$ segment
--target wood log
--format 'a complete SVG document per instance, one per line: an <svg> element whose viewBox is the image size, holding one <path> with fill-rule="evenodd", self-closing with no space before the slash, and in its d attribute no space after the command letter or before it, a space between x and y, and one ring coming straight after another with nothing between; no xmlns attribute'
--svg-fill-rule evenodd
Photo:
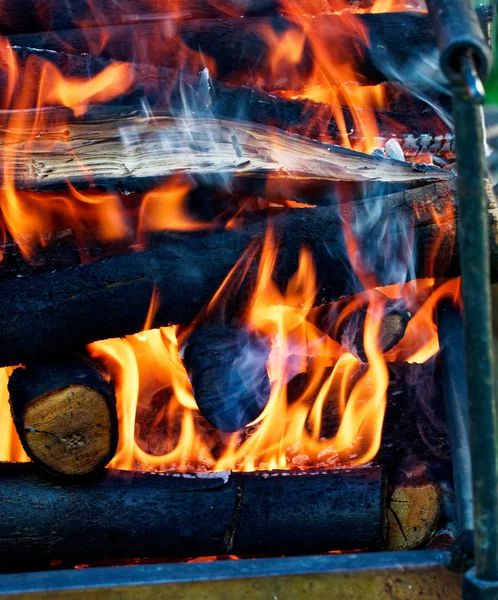
<svg viewBox="0 0 498 600"><path fill-rule="evenodd" d="M185 57L184 45L193 50L184 66L188 69L190 60L195 61L190 65L198 72L201 54L215 62L218 79L250 83L254 75L263 69L266 79L271 72L263 67L270 63L270 48L263 31L269 27L280 37L290 30L301 31L291 20L283 16L265 17L210 19L180 22L138 22L128 25L61 30L39 33L18 34L9 36L10 43L16 46L79 53L96 54L117 60L142 62L175 68L181 66ZM329 58L335 64L352 64L362 84L377 84L389 79L382 71L383 63L388 60L402 66L415 56L437 49L430 16L423 13L356 14L357 27L351 27L351 17L340 15L321 15L311 18L309 24L315 36L323 42L324 47L334 49ZM298 69L301 81L293 86L279 72L279 81L266 81L269 88L294 89L305 86L313 67L313 52L308 42Z"/></svg>
<svg viewBox="0 0 498 600"><path fill-rule="evenodd" d="M16 428L25 451L34 463L54 475L74 478L99 473L115 455L118 439L118 427L114 387L100 365L95 361L81 357L63 358L58 362L33 364L15 370L9 381L10 404Z"/></svg>
<svg viewBox="0 0 498 600"><path fill-rule="evenodd" d="M280 180L322 184L347 181L365 184L383 182L393 185L414 185L454 179L454 174L436 167L414 168L410 164L368 155L336 146L324 144L268 127L245 122L206 118L184 120L159 115L152 119L135 114L118 118L113 115L102 116L98 110L83 121L75 120L68 123L62 118L61 111L49 111L48 118L55 121L53 125L41 124L38 133L30 132L31 143L25 144L29 133L23 129L12 131L0 130L0 158L4 156L3 175L16 182L18 189L47 190L66 188L69 180L73 185L87 187L89 175L94 184L117 186L125 191L140 190L149 185L156 185L165 177L177 173L220 181L221 177L264 178L276 177Z"/></svg>
<svg viewBox="0 0 498 600"><path fill-rule="evenodd" d="M436 530L441 513L442 500L440 487L430 476L427 465L414 459L409 459L399 466L395 480L389 483L394 488L388 493L387 508L387 528L386 549L391 550L409 550L424 547Z"/></svg>
<svg viewBox="0 0 498 600"><path fill-rule="evenodd" d="M439 373L432 360L423 364L411 363L387 363L389 381L386 393L386 408L382 429L382 442L376 460L382 464L387 471L396 473L401 462L414 455L430 464L436 459L449 459L447 432L445 428L439 428L438 424L432 424L432 430L426 423L428 413L432 415L440 413L443 402L443 394L439 379ZM313 377L309 372L301 373L292 378L287 385L287 400L290 405L296 402L310 402L326 382L332 371L331 367L324 370L322 379L309 388L311 382L316 382L316 372ZM343 417L339 410L339 390L329 388L323 405L320 435L321 439L332 439L337 432ZM357 368L350 372L345 382L348 399L354 387L365 373L368 366L359 363ZM311 431L314 425L307 421L306 426ZM307 467L314 466L313 462L302 465ZM399 426L404 423L410 423L409 427Z"/></svg>
<svg viewBox="0 0 498 600"><path fill-rule="evenodd" d="M59 487L36 476L32 465L2 464L0 468L0 500L3 517L0 521L0 560L27 560L44 558L84 561L106 558L136 557L169 557L174 558L236 554L297 554L344 549L379 549L383 546L384 484L381 468L377 466L337 471L298 471L190 473L144 473L107 470L99 481Z"/></svg>
<svg viewBox="0 0 498 600"><path fill-rule="evenodd" d="M173 324L190 324L210 300L239 260L248 260L248 250L255 253L266 236L268 222L273 226L278 253L273 278L283 290L297 269L300 249L307 245L315 263L318 291L315 302L319 305L359 291L361 287L349 261L343 234L343 218L355 219L356 211L371 208L367 200L342 207L288 210L238 230L161 234L148 250L75 266L58 270L54 259L49 271L36 275L36 268L24 270L29 276L5 279L2 284L2 305L0 309L0 346L0 365L25 363L53 353L55 347L63 354L96 340L117 337L142 331L154 287L159 293L158 309L151 327ZM459 274L459 257L455 250L455 223L449 221L442 227L436 214L442 210L442 203L455 203L446 183L389 195L382 199L382 218L390 227L390 240L405 244L407 231L414 231L414 251L417 258L417 268L413 270L411 259L404 254L386 266L383 247L379 258L379 229L376 221L366 226L358 242L358 252L370 259L366 265L381 286L398 282L401 271L409 277L441 276L451 277ZM239 291L223 298L228 316L242 311L252 291L258 266L258 258L251 260ZM435 272L429 261L435 243L439 249ZM498 255L493 237L491 248L494 268Z"/></svg>
<svg viewBox="0 0 498 600"><path fill-rule="evenodd" d="M355 356L363 363L367 362L364 346L364 327L372 292L367 292L363 294L359 294L352 298L344 298L333 304L315 309L314 319L316 319L319 327L335 340L340 343L342 347ZM384 315L378 331L378 347L385 353L392 348L403 338L411 315L406 306L401 300L385 300Z"/></svg>
<svg viewBox="0 0 498 600"><path fill-rule="evenodd" d="M227 323L220 320L200 325L194 332L189 335L182 349L182 357L188 373L198 408L207 421L217 429L226 432L235 432L245 427L259 416L268 402L270 395L270 384L267 371L267 364L271 348L268 340L248 330L243 324Z"/></svg>
<svg viewBox="0 0 498 600"><path fill-rule="evenodd" d="M283 12L279 0L220 0L213 2L202 0L176 0L174 10L159 11L157 3L152 0L129 0L115 9L103 0L72 0L70 5L64 0L3 0L0 16L0 33L4 35L16 33L38 32L76 28L83 26L92 27L132 23L146 20L161 21L170 19L182 21L207 18L265 16L274 16ZM353 10L371 8L374 0L347 0L344 4ZM306 11L309 5L316 11L316 2L308 2L300 0L300 6ZM325 0L319 11L324 14L330 7Z"/></svg>
<svg viewBox="0 0 498 600"><path fill-rule="evenodd" d="M174 115L185 115L185 101L194 117L241 119L265 125L270 125L309 137L323 139L324 134L337 143L344 142L337 124L334 111L338 108L307 100L289 99L264 92L254 87L236 86L213 79L209 79L209 92L202 77L188 75L166 67L132 63L129 67L133 75L133 83L126 92L108 101L106 105L123 107L136 106L143 114L143 102L160 115L162 110ZM394 84L383 84L382 90L387 102L386 109L355 108L356 118L348 106L340 107L352 146L363 143L363 132L358 130L355 118L376 123L379 135L375 142L382 148L389 139L394 138L401 144L405 157L428 153L445 157L453 157L453 136L428 104L412 97L409 101ZM114 61L88 55L75 55L59 52L16 48L19 65L18 85L15 89L16 95L20 95L20 84L24 80L26 65L29 60L29 80L38 80L47 61L54 63L64 76L87 79L96 75ZM7 85L6 68L0 71L0 84ZM6 123L10 113L0 114L0 122Z"/></svg>

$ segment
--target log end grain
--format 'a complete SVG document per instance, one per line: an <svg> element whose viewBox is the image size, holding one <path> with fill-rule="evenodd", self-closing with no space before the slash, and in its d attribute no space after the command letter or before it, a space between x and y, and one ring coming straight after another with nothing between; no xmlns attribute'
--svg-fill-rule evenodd
<svg viewBox="0 0 498 600"><path fill-rule="evenodd" d="M387 525L386 550L408 550L420 547L427 543L436 530L441 512L441 491L437 483L426 476L425 467L421 462L414 471L403 473L398 484L394 488L388 500L387 511Z"/></svg>
<svg viewBox="0 0 498 600"><path fill-rule="evenodd" d="M86 475L99 468L105 457L112 456L112 418L107 401L100 393L90 387L79 385L71 385L35 399L26 406L23 413L25 443L37 460L54 470L66 475Z"/></svg>
<svg viewBox="0 0 498 600"><path fill-rule="evenodd" d="M40 466L53 475L67 477L81 477L99 472L112 458L116 450L118 438L118 427L115 396L113 385L100 364L82 357L72 356L50 363L33 364L16 369L10 378L9 387L11 409L18 434L25 450L34 463Z"/></svg>

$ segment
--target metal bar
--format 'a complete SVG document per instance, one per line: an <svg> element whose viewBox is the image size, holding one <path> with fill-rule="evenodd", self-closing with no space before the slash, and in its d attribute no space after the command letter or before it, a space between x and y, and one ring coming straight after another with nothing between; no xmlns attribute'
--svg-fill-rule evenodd
<svg viewBox="0 0 498 600"><path fill-rule="evenodd" d="M493 385L493 370L488 216L485 183L486 175L481 104L483 99L482 79L489 73L491 56L471 0L427 0L433 21L441 53L440 60L441 68L453 85L453 110L458 171L458 201L464 329L470 427L470 440L473 478L475 548L476 580L498 581L498 427Z"/></svg>
<svg viewBox="0 0 498 600"><path fill-rule="evenodd" d="M437 314L438 330L443 384L449 440L451 449L458 529L460 534L453 550L455 566L463 566L473 554L473 539L474 531L471 464L469 438L469 421L467 401L467 385L465 369L464 342L463 324L460 312L450 300L439 303Z"/></svg>
<svg viewBox="0 0 498 600"><path fill-rule="evenodd" d="M498 580L498 432L496 408L493 389L493 371L490 278L488 217L485 184L486 175L483 146L483 132L479 97L472 98L468 95L466 86L454 86L454 113L458 172L458 200L464 328L467 378L469 392L470 438L473 479L476 566L477 577L486 580Z"/></svg>
<svg viewBox="0 0 498 600"><path fill-rule="evenodd" d="M416 597L421 600L457 600L460 596L462 576L448 569L451 559L449 551L430 551L351 554L223 561L204 563L182 563L82 569L0 575L0 599L39 600L59 600L74 599L96 600L106 597L124 600L152 600L158 598L165 600L191 599L218 600L229 598L250 598L254 600L265 600L269 598L304 598L311 600L330 598L373 600L385 600Z"/></svg>

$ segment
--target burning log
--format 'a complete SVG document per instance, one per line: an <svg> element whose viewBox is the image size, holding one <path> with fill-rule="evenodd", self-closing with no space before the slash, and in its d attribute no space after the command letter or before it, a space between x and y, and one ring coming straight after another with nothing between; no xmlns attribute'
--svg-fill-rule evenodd
<svg viewBox="0 0 498 600"><path fill-rule="evenodd" d="M40 126L39 134L30 133L31 144L26 144L26 134L22 131L0 131L0 156L4 156L3 175L17 182L18 189L66 189L68 180L73 185L87 187L89 177L97 184L114 185L125 191L141 190L149 183L156 183L166 176L179 172L193 176L218 178L224 174L246 179L278 176L279 180L323 184L339 181L363 183L387 182L391 184L417 185L438 181L453 180L454 174L435 167L415 169L409 164L368 155L336 146L330 146L268 127L244 122L205 118L189 120L187 128L182 120L157 116L153 120L135 115L120 118L102 117L98 110L83 120ZM164 152L166 142L175 152ZM51 118L64 113L54 111Z"/></svg>
<svg viewBox="0 0 498 600"><path fill-rule="evenodd" d="M198 408L207 421L220 431L233 432L240 430L258 417L268 402L270 394L270 384L267 371L267 363L270 352L270 344L256 333L252 333L242 325L230 324L218 321L202 325L189 336L183 347L183 360L189 376Z"/></svg>
<svg viewBox="0 0 498 600"><path fill-rule="evenodd" d="M317 309L318 313L317 317L320 329L324 330L344 348L355 356L363 363L367 362L364 346L364 327L368 309L370 292L359 294L352 298L343 299L329 306L324 306ZM396 300L385 300L384 315L378 334L378 344L383 353L391 349L403 338L411 315L402 301ZM350 311L352 301L357 308Z"/></svg>
<svg viewBox="0 0 498 600"><path fill-rule="evenodd" d="M48 272L36 274L36 267L26 276L3 281L0 314L0 334L5 343L0 345L0 365L27 363L53 353L56 347L60 353L72 351L96 340L123 336L141 331L146 318L154 287L159 291L158 309L150 327L172 324L190 324L211 299L234 266L265 239L268 223L272 225L279 249L274 274L274 281L283 289L297 269L300 248L308 247L315 264L318 288L315 304L331 302L360 288L348 258L343 231L344 218L352 218L357 208L369 202L364 199L358 204L354 203L341 207L288 210L237 230L161 234L149 250L68 267L67 257L60 261L65 267L59 270L55 258ZM447 184L438 184L385 196L382 200L384 214L391 217L393 239L405 240L406 231L414 231L417 268L406 270L411 277L435 276L456 276L459 272L459 258L454 249L455 224L450 220L442 230L438 213L445 204L454 207L454 200ZM225 299L227 314L235 314L245 306L258 265L256 258L250 264L243 282L237 293ZM358 242L358 251L368 255L377 240L374 223ZM386 271L372 263L379 286L397 282L397 273L390 268ZM430 265L435 242L439 250L435 274ZM493 236L490 241L494 266L498 256ZM422 209L429 204L430 210Z"/></svg>
<svg viewBox="0 0 498 600"><path fill-rule="evenodd" d="M10 378L9 387L11 408L16 428L25 451L36 464L55 475L77 477L98 473L111 460L117 448L118 428L114 387L98 363L85 358L75 357L52 363L39 363L16 369Z"/></svg>
<svg viewBox="0 0 498 600"><path fill-rule="evenodd" d="M443 392L433 362L421 363L387 363L389 382L386 392L386 407L382 431L382 440L377 459L387 470L396 469L401 462L415 455L430 464L434 459L449 458L446 429L437 423L425 424L426 413L438 414L443 403ZM333 438L340 427L343 415L340 409L340 390L327 387L319 435L333 446ZM309 403L310 393L310 382L317 378L307 371L294 376L287 386L287 399L289 403L302 402ZM367 365L360 364L347 375L346 397L351 398L355 387L367 371ZM316 393L323 388L334 369L328 368L323 371L323 376L316 384ZM397 479L393 482L393 486L404 485L397 474ZM410 423L410 428L400 427L400 423ZM312 423L307 422L307 427L312 427Z"/></svg>
<svg viewBox="0 0 498 600"><path fill-rule="evenodd" d="M412 460L400 466L397 472L397 480L394 484L394 488L388 496L387 507L387 536L386 545L388 550L408 550L420 547L426 544L435 531L441 514L442 499L440 487L429 475L426 464Z"/></svg>
<svg viewBox="0 0 498 600"><path fill-rule="evenodd" d="M70 5L64 0L23 0L3 0L0 24L0 34L6 34L49 31L53 30L77 28L82 26L93 27L108 25L126 24L148 20L159 22L168 20L181 21L196 19L230 17L274 16L283 12L279 0L246 0L242 2L235 0L230 1L224 0L221 6L214 2L203 0L176 0L174 10L158 12L158 5L148 0L129 0L124 4L120 4L118 9L114 10L103 0L93 0L90 5L87 0L72 0ZM344 4L354 9L370 9L374 0L345 0ZM306 2L300 1L304 12L307 8ZM316 7L316 2L310 5ZM324 9L328 7L325 2Z"/></svg>
<svg viewBox="0 0 498 600"><path fill-rule="evenodd" d="M249 121L265 125L269 125L320 140L324 134L338 143L342 140L342 134L338 127L334 112L338 108L307 100L290 99L270 94L254 87L236 86L209 78L209 102L206 108L206 82L202 77L183 74L180 78L177 70L145 64L129 64L134 83L117 98L108 101L106 105L138 108L137 113L141 114L141 103L145 101L159 114L162 109L174 115L183 114L185 99L197 117L239 119L243 116ZM340 107L352 145L363 142L362 133L356 121L360 118L377 124L379 136L376 141L381 147L395 135L406 156L430 153L445 156L453 154L453 137L431 108L427 103L413 98L408 102L405 97L399 95L399 90L390 84L384 84L381 91L385 96L389 109L355 108L354 112L347 106ZM72 55L62 52L38 51L34 54L30 49L15 48L19 61L19 81L23 81L26 62L30 61L30 74L25 76L32 80L39 80L47 62L54 64L65 76L87 79L96 75L111 64L120 64L109 60L89 55ZM0 68L0 83L5 82L5 74Z"/></svg>
<svg viewBox="0 0 498 600"><path fill-rule="evenodd" d="M133 62L139 57L139 61L178 69L182 64L185 45L192 49L194 73L200 66L199 54L211 58L215 63L219 79L250 81L255 73L262 71L260 66L270 62L271 46L265 38L265 32L270 26L276 37L294 31L298 36L303 31L288 18L281 16L260 18L207 19L172 23L166 28L162 22L141 21L128 25L72 29L12 35L8 38L13 46L91 54L95 54L95 48L102 57ZM351 16L323 15L311 17L307 27L326 47L333 47L336 64L353 64L360 81L366 84L377 84L389 79L382 72L382 63L388 59L404 66L413 56L437 49L431 21L428 14L400 13L356 14L357 28L351 28ZM304 87L313 69L314 56L312 47L306 43L298 74L302 79L298 87ZM297 89L288 81L275 81L276 77L270 70L264 75L269 88ZM274 81L267 79L273 75Z"/></svg>
<svg viewBox="0 0 498 600"><path fill-rule="evenodd" d="M384 482L381 468L377 466L337 471L283 471L240 473L231 472L205 473L147 473L107 471L99 481L58 487L36 475L31 465L3 464L0 468L0 502L3 508L0 523L0 560L29 560L33 557L82 561L105 558L136 557L182 557L236 554L297 554L344 549L379 549L383 547L384 497Z"/></svg>

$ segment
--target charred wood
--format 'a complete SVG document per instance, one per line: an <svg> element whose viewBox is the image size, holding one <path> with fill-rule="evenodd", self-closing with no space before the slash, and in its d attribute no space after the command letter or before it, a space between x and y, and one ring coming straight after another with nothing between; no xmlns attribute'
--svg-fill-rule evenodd
<svg viewBox="0 0 498 600"><path fill-rule="evenodd" d="M283 289L297 269L300 249L307 246L314 260L318 284L317 305L357 292L361 289L348 258L343 231L343 220L348 216L354 219L357 211L368 206L368 199L341 207L290 210L238 230L162 234L151 241L151 249L58 270L52 262L50 272L7 280L2 283L3 302L0 311L0 333L6 344L0 344L0 365L25 363L55 351L67 352L99 339L117 337L138 332L143 328L154 287L159 291L158 311L151 325L190 324L211 299L231 270L241 259L243 265L249 249L257 251L267 233L268 222L273 226L278 252L273 280ZM414 250L418 258L416 271L409 269L411 257L401 256L397 259L410 277L441 276L456 276L459 272L458 255L454 252L455 222L449 221L442 230L437 214L443 203L454 203L450 188L445 183L394 194L383 198L382 211L390 226L390 239L406 244L407 227L414 231ZM386 270L383 257L377 256L380 240L376 222L366 229L358 241L358 251L369 257L368 267L380 286L398 282L398 275L391 262ZM239 291L224 298L227 315L242 311L251 292L258 266L256 258L250 262ZM439 250L435 274L429 259L436 243ZM495 266L498 255L493 237L491 250ZM420 210L425 205L436 210Z"/></svg>
<svg viewBox="0 0 498 600"><path fill-rule="evenodd" d="M413 168L410 164L360 153L351 150L314 141L270 127L247 122L204 118L184 120L159 115L152 119L135 114L119 117L97 110L83 120L64 121L64 111L55 109L47 112L48 123L40 125L38 132L0 130L0 157L4 157L3 172L10 181L15 180L18 189L39 190L67 188L67 182L77 186L87 187L90 176L94 184L118 186L125 191L135 191L160 182L164 177L177 173L219 181L222 176L263 179L272 177L298 184L302 181L324 185L347 181L365 184L381 182L409 186L454 179L454 174L437 167ZM26 145L28 134L33 141Z"/></svg>
<svg viewBox="0 0 498 600"><path fill-rule="evenodd" d="M319 327L340 343L342 347L355 356L365 364L368 360L365 352L364 341L365 321L368 313L371 294L367 292L366 294L359 294L353 298L345 298L329 306L324 306L317 309L317 316ZM378 346L382 352L386 352L395 346L404 336L411 315L402 301L398 300L385 300L384 315L378 331ZM351 302L357 307L350 311Z"/></svg>
<svg viewBox="0 0 498 600"><path fill-rule="evenodd" d="M237 473L230 472L206 473L147 473L108 471L96 482L59 487L36 476L32 465L2 464L0 468L0 501L3 507L3 517L0 521L0 560L28 560L41 557L81 560L128 557L184 557L235 554L297 554L343 549L379 549L383 547L384 485L381 467L367 467L350 471L300 471Z"/></svg>
<svg viewBox="0 0 498 600"><path fill-rule="evenodd" d="M118 427L114 388L102 366L95 361L81 357L62 359L56 362L33 364L15 370L9 381L10 404L15 424L23 447L34 463L54 475L74 478L99 473L113 457L117 447Z"/></svg>
<svg viewBox="0 0 498 600"><path fill-rule="evenodd" d="M191 57L187 57L186 67L192 66L197 72L201 64L200 55L210 58L215 63L218 79L248 81L269 62L271 50L263 32L270 27L278 37L292 30L301 31L290 19L280 16L260 18L210 19L179 22L138 22L128 25L61 30L47 32L12 35L8 38L12 45L39 49L101 55L106 58L134 62L141 62L177 68L181 65L185 52L180 41L192 50ZM325 48L334 47L333 61L337 64L353 64L361 83L377 84L389 79L382 71L383 62L390 61L402 66L414 56L434 50L436 45L429 14L400 13L356 14L357 27L366 33L360 33L351 24L351 17L339 15L320 15L311 21L312 32L323 42ZM272 72L265 73L267 85L274 89L298 89L306 84L313 67L313 51L307 42L299 68L300 83L283 78L278 81ZM273 75L273 81L266 78Z"/></svg>
<svg viewBox="0 0 498 600"><path fill-rule="evenodd" d="M415 455L429 464L437 460L449 460L448 437L441 408L443 404L443 394L439 379L439 373L432 360L423 364L411 363L387 363L389 381L386 393L386 407L382 429L382 442L376 459L382 464L393 480L399 480L398 468L401 462ZM332 372L332 366L324 371L322 380L316 383L316 376L312 376L308 371L295 376L287 385L287 398L289 403L299 402L307 402L314 399ZM331 440L338 431L342 418L339 390L329 388L323 405L320 438ZM358 363L357 368L352 370L344 382L347 398L367 371L367 365ZM402 423L409 423L410 427L402 427ZM441 419L441 426L437 421L438 415ZM307 422L306 426L310 428L312 424ZM317 386L310 388L310 384Z"/></svg>
<svg viewBox="0 0 498 600"><path fill-rule="evenodd" d="M308 100L291 99L268 93L255 87L238 86L212 79L206 80L196 75L179 74L178 70L153 65L133 63L129 66L133 76L133 84L123 93L105 104L112 106L119 106L128 111L130 106L140 107L139 112L143 112L143 103L158 112L165 111L173 115L185 115L185 102L192 117L241 119L265 125L269 125L313 138L321 139L325 137L339 143L343 140L334 115L339 106L330 106ZM376 122L379 136L376 140L380 148L393 137L401 144L405 157L428 153L452 158L453 154L453 136L431 107L425 102L412 97L408 99L394 84L381 84L386 100L386 108L373 110L365 108L354 109L358 118ZM94 76L115 61L87 55L74 55L61 52L15 48L19 61L19 83L25 78L38 80L47 61L55 65L65 76L86 79ZM363 133L358 129L349 106L340 106L346 129L350 133L349 138L353 145L363 142ZM6 82L6 69L0 70L0 82ZM0 122L5 122L5 112Z"/></svg>
<svg viewBox="0 0 498 600"><path fill-rule="evenodd" d="M174 232L159 234L150 239L150 249L83 264L68 268L67 255L60 258L63 269L57 270L57 257L52 255L48 273L27 265L23 276L4 280L2 287L4 309L0 311L0 331L7 342L0 354L0 365L24 363L54 351L67 352L98 339L117 337L138 332L143 328L154 286L159 290L160 302L152 327L171 324L190 324L211 299L236 263L245 264L248 249L257 255L269 222L274 229L278 251L274 279L282 290L297 269L299 252L303 245L309 248L316 267L318 289L316 305L322 304L359 291L361 287L349 262L343 235L343 219L349 214L353 218L358 210L369 207L368 199L343 207L287 210L264 221L260 220L242 229L186 233ZM411 257L399 256L397 267L405 269L409 277L442 276L450 277L460 274L455 242L455 222L441 223L436 214L443 204L455 202L445 183L390 195L383 198L383 213L389 221L391 239L405 245L407 226L414 232L414 251L418 258L416 270L407 269L404 260L411 266ZM367 265L380 286L398 282L398 276L391 261L387 269L382 257L378 256L379 234L374 223L363 232L357 249L370 260ZM250 294L258 266L256 257L250 263L239 291L224 298L227 315L242 310ZM498 272L496 243L493 236L490 241L494 274ZM435 243L439 250L435 271L430 261ZM423 206L436 208L425 211Z"/></svg>
<svg viewBox="0 0 498 600"><path fill-rule="evenodd" d="M267 363L270 352L270 343L261 336L251 331L241 323L226 323L221 320L201 325L188 337L182 349L183 361L187 370L198 408L207 421L217 429L226 432L238 431L256 419L261 413L268 402L270 395L270 384L267 371Z"/></svg>
<svg viewBox="0 0 498 600"><path fill-rule="evenodd" d="M276 16L282 12L281 3L277 0L225 0L214 2L203 0L176 0L174 10L158 12L158 5L152 0L127 0L126 4L120 3L116 8L102 0L72 0L70 6L66 0L3 0L0 22L0 33L4 34L39 32L82 27L93 27L133 23L143 21L185 21L197 19L229 17ZM348 0L344 3L353 10L371 8L374 0ZM316 11L317 3L300 0L303 11L307 12L309 6ZM320 12L326 12L329 3L323 2Z"/></svg>

